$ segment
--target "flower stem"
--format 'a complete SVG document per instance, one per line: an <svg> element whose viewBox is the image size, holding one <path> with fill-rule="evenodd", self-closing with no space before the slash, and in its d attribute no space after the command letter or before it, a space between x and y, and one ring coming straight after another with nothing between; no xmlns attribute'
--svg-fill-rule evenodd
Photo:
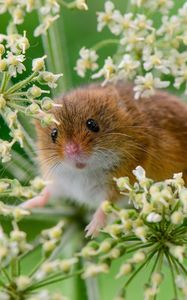
<svg viewBox="0 0 187 300"><path fill-rule="evenodd" d="M119 40L117 39L108 39L104 40L100 42L99 42L91 48L94 49L96 51L97 51L102 48L110 44L117 44L117 45L119 44Z"/></svg>
<svg viewBox="0 0 187 300"><path fill-rule="evenodd" d="M26 86L26 85L32 81L33 81L34 78L37 77L38 73L37 72L33 72L32 74L25 79L20 82L19 82L11 87L6 91L5 95L7 95L11 93L11 94L21 89Z"/></svg>
<svg viewBox="0 0 187 300"><path fill-rule="evenodd" d="M175 281L175 276L173 267L172 263L170 259L170 256L167 252L166 250L165 255L168 261L170 268L172 279L174 291L175 299L178 299L177 287Z"/></svg>
<svg viewBox="0 0 187 300"><path fill-rule="evenodd" d="M9 74L6 72L4 72L3 75L3 77L1 85L0 92L3 93L7 85L10 78Z"/></svg>
<svg viewBox="0 0 187 300"><path fill-rule="evenodd" d="M81 274L82 272L83 274L83 270L78 270L80 271L77 271L73 273L66 275L57 276L57 277L51 280L47 279L39 284L36 284L28 288L28 290L35 290L47 285L48 285L62 281L70 278Z"/></svg>

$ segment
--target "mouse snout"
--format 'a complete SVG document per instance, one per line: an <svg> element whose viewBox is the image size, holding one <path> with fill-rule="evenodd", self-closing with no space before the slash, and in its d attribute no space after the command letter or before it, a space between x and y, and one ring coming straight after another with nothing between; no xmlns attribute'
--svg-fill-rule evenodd
<svg viewBox="0 0 187 300"><path fill-rule="evenodd" d="M68 142L65 146L65 154L66 154L68 158L72 158L76 156L78 156L82 153L80 145L74 142Z"/></svg>

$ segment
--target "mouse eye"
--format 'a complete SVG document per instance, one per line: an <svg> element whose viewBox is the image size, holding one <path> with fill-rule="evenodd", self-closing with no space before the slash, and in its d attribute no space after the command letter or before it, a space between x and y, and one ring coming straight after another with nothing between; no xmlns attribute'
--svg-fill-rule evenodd
<svg viewBox="0 0 187 300"><path fill-rule="evenodd" d="M54 143L55 143L58 135L58 130L59 129L56 128L52 129L51 134L51 138L53 142Z"/></svg>
<svg viewBox="0 0 187 300"><path fill-rule="evenodd" d="M87 128L91 131L96 132L100 131L98 130L100 129L98 124L97 121L96 121L93 119L88 119L86 123Z"/></svg>

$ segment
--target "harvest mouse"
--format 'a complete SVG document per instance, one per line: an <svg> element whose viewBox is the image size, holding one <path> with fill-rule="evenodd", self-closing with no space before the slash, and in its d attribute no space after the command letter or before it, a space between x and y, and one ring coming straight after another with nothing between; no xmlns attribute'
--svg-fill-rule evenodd
<svg viewBox="0 0 187 300"><path fill-rule="evenodd" d="M37 123L37 140L41 170L45 178L51 179L53 183L44 190L42 194L26 202L24 206L28 208L43 205L56 193L62 196L73 199L96 209L96 211L90 224L86 227L87 235L95 235L104 224L106 218L101 208L103 200L116 201L120 198L113 177L129 176L132 183L135 179L131 171L139 165L145 169L147 176L155 180L163 180L171 177L174 173L183 172L184 179L187 184L187 106L180 99L165 92L157 91L155 95L148 98L142 98L138 101L134 100L133 85L121 82L103 87L97 84L81 87L69 92L57 100L63 105L55 108L53 112L60 125L54 125L43 128Z"/></svg>

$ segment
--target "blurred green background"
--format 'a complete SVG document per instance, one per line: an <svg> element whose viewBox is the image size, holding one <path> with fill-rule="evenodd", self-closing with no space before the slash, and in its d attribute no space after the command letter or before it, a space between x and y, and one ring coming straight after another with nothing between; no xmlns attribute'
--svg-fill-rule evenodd
<svg viewBox="0 0 187 300"><path fill-rule="evenodd" d="M77 10L69 10L65 8L62 9L60 18L57 22L58 29L61 34L58 42L62 50L67 52L67 56L66 65L68 69L64 76L68 78L68 88L74 87L83 84L88 83L92 80L89 75L83 79L78 77L74 69L80 48L84 46L91 47L98 42L104 39L113 37L107 29L100 33L96 32L96 11L103 11L104 0L88 0L89 11L85 12ZM113 300L119 288L123 283L123 279L119 280L114 280L121 260L125 260L122 258L113 264L111 272L107 275L100 276L98 280L99 288L99 297L97 291L97 286L94 280L89 280L85 283L79 278L69 279L62 283L51 286L51 290L61 290L63 294L69 296L71 300ZM43 56L44 52L41 38L34 38L32 34L38 23L38 16L36 12L28 14L23 25L19 26L20 34L26 29L31 46L28 52L26 64L28 75L30 72L30 67L33 58ZM26 230L30 239L34 239L42 228L49 227L57 222L59 216L53 216L46 218L36 213L36 214L21 223L21 227ZM137 277L132 283L128 291L127 299L132 300L143 300L143 287L148 277L151 266L147 266ZM62 256L66 257L82 246L82 234L79 229L79 221L74 221L73 227L71 235L69 235L62 252ZM14 167L14 173L11 165L1 167L1 177L14 175L18 174L22 181L27 182L33 176L35 172L38 173L37 163L35 163L33 168L28 173L28 169L26 163L29 158L23 153L18 151L18 155L25 156L25 165L21 167L27 172L27 176L21 176L19 165ZM169 300L173 299L173 292L171 282L171 277L166 268L165 273L166 280L162 286L161 293L157 300ZM23 263L23 269L26 274L40 257L39 250L36 250L32 255L27 257ZM108 56L113 54L116 50L115 46L108 46L99 51L100 63ZM7 13L6 15L0 15L0 33L5 33L10 17ZM115 0L116 7L125 12L125 0ZM1 137L7 136L8 132L4 124L1 124ZM177 11L177 7L182 5L185 1L175 1L175 5L173 12ZM26 124L31 136L34 136L33 131L29 130L33 124ZM89 298L86 292L85 285L89 286L90 292ZM159 23L160 16L155 13L154 18ZM9 224L4 222L6 229L9 230ZM58 56L55 59L58 65Z"/></svg>

